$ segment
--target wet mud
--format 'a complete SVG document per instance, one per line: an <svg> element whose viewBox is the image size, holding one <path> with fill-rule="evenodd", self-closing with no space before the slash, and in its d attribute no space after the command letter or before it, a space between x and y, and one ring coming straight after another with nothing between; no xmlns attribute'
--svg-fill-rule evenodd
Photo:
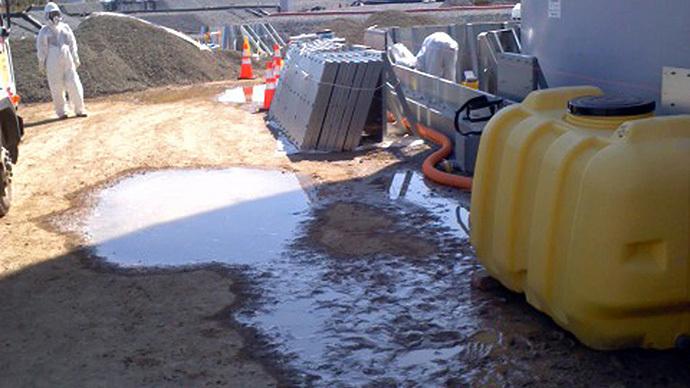
<svg viewBox="0 0 690 388"><path fill-rule="evenodd" d="M603 386L626 387L649 386L687 386L690 374L684 366L690 359L689 354L676 351L659 352L638 350L599 352L586 348L573 337L526 303L523 296L508 291L487 276L474 256L465 233L469 197L426 181L417 171L402 170L361 181L334 185L327 190L330 194L317 204L310 219L304 222L292 250L270 265L258 265L252 273L262 297L237 313L238 321L258 329L270 339L273 349L288 357L288 365L299 371L297 385L320 387L420 387ZM409 182L401 184L401 173Z"/></svg>
<svg viewBox="0 0 690 388"><path fill-rule="evenodd" d="M211 84L202 91L169 89L89 101L90 119L51 122L49 105L22 108L28 126L16 180L14 209L3 218L0 291L0 387L61 387L119 386L126 387L295 387L690 387L690 355L677 351L593 352L526 303L523 295L510 293L484 274L457 219L467 222L468 195L423 180L418 170L430 147L411 137L341 154L297 154L265 130L263 118L222 104L215 98L221 91ZM314 190L301 191L314 185L298 178L301 188L262 198L270 202L284 194L309 197L303 211L288 215L281 206L272 207L270 217L293 219L281 248L268 255L255 257L251 252L263 248L246 243L234 250L230 228L215 242L201 239L195 243L215 246L226 260L208 264L204 249L194 249L195 257L177 257L172 266L151 267L160 257L128 261L99 257L75 230L85 228L103 193L125 178L143 171L173 168L226 168L230 166L259 166L299 172L319 183ZM171 243L180 244L208 223L191 221L238 207L221 201L216 205L143 226L136 231L98 241L104 242L179 223L186 225ZM229 250L250 252L238 257ZM199 117L203 117L204 129L199 131ZM132 218L150 209L133 211ZM148 201L154 209L160 202Z"/></svg>
<svg viewBox="0 0 690 388"><path fill-rule="evenodd" d="M279 386L346 387L605 386L624 387L651 386L687 386L690 381L689 354L676 351L658 352L638 350L603 352L591 351L525 302L524 296L512 293L486 277L469 244L467 236L469 195L427 182L418 171L403 168L385 170L366 178L318 186L309 196L294 186L287 191L303 199L295 209L272 207L272 216L286 218L297 215L287 234L278 237L285 245L258 260L240 260L227 253L221 267L241 266L235 281L243 285L242 301L214 314L213 319L241 329L250 358L262 360L281 376ZM218 251L227 252L251 245L230 232ZM182 230L194 229L203 223L188 222L198 216L185 215ZM244 217L230 217L242 225L253 224ZM152 263L136 262L143 270ZM176 260L163 265L185 264ZM176 240L185 240L178 234L173 234ZM106 250L99 254L109 260ZM209 259L195 260L198 265ZM211 228L222 224L210 222Z"/></svg>

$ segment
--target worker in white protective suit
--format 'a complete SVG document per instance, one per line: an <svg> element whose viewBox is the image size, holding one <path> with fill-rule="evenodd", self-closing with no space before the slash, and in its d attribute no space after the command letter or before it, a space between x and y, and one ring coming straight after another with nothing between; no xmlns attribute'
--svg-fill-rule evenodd
<svg viewBox="0 0 690 388"><path fill-rule="evenodd" d="M54 105L55 112L59 118L67 118L65 107L66 102L65 95L66 91L77 117L87 117L83 99L83 88L76 70L80 64L75 37L70 27L62 21L61 13L57 4L50 2L45 5L45 15L47 24L42 27L37 38L37 52L40 70L46 73Z"/></svg>
<svg viewBox="0 0 690 388"><path fill-rule="evenodd" d="M458 43L447 34L442 32L436 32L426 37L419 52L416 57L416 68L423 72L449 80L456 83L456 70L458 51Z"/></svg>

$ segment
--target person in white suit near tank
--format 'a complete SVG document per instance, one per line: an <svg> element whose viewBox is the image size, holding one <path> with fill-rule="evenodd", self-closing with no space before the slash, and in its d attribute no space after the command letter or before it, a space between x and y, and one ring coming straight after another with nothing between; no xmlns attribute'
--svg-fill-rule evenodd
<svg viewBox="0 0 690 388"><path fill-rule="evenodd" d="M402 65L407 67L414 68L426 73L455 82L457 82L456 73L458 50L458 46L457 42L444 32L435 32L425 38L422 44L421 48L415 57L403 43L397 43L393 45L390 51L396 64Z"/></svg>
<svg viewBox="0 0 690 388"><path fill-rule="evenodd" d="M45 15L47 23L41 29L37 38L37 52L40 70L46 73L53 101L55 112L60 119L67 118L65 92L66 92L77 117L86 117L87 113L85 109L83 98L83 88L76 69L80 66L76 39L70 27L62 21L62 14L57 4L50 2L45 5Z"/></svg>

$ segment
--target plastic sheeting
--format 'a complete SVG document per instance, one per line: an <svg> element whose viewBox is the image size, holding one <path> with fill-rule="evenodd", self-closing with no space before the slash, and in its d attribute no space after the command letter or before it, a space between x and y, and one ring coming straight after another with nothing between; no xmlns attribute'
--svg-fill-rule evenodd
<svg viewBox="0 0 690 388"><path fill-rule="evenodd" d="M390 52L396 64L411 68L416 67L417 63L417 59L403 43L396 43L391 47Z"/></svg>

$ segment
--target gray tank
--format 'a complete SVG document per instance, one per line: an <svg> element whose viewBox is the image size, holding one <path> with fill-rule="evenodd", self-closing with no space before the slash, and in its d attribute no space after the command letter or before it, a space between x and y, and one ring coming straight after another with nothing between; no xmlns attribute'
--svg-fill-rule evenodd
<svg viewBox="0 0 690 388"><path fill-rule="evenodd" d="M661 102L662 67L690 68L690 0L522 0L522 36L523 52L537 57L550 87L577 85L592 85L600 87L608 93L632 95Z"/></svg>

